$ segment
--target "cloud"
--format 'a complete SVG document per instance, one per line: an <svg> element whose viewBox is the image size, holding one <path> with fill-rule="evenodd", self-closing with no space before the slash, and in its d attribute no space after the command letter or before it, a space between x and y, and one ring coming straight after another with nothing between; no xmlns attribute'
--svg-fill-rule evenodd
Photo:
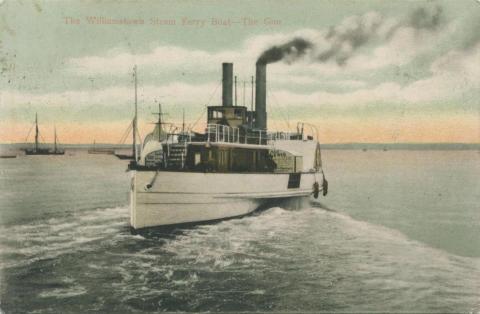
<svg viewBox="0 0 480 314"><path fill-rule="evenodd" d="M394 82L385 82L371 88L358 89L352 92L339 94L320 91L305 95L298 94L287 91L279 91L275 92L277 98L285 100L289 105L300 104L313 104L360 105L374 103L401 103L418 104L435 102L464 101L463 96L468 90L477 90L480 83L480 69L478 66L478 60L480 60L480 42L469 50L452 50L433 61L430 67L431 76L424 79L418 80L404 86Z"/></svg>
<svg viewBox="0 0 480 314"><path fill-rule="evenodd" d="M148 53L135 55L127 52L121 52L117 49L113 49L109 51L103 56L89 56L77 58L73 58L68 61L68 70L81 75L116 74L123 74L130 73L135 64L140 68L151 67L155 67L164 69L187 68L198 66L199 59L206 67L210 64L218 64L218 59L230 57L221 52L215 54L200 50L189 50L181 47L165 45L157 47Z"/></svg>
<svg viewBox="0 0 480 314"><path fill-rule="evenodd" d="M478 66L478 60L480 60L480 43L478 43L470 49L466 50L453 50L440 57L433 61L430 67L431 76L414 82L405 88L404 92L411 102L416 102L427 101L431 99L443 100L447 101L453 99L462 100L462 95L469 90L477 90L480 83L480 69Z"/></svg>
<svg viewBox="0 0 480 314"><path fill-rule="evenodd" d="M302 29L292 32L257 35L246 39L238 49L233 50L209 51L197 49L189 49L177 46L160 44L147 53L135 54L115 48L101 55L79 57L67 60L67 71L82 76L107 75L123 75L131 72L133 65L137 64L140 69L159 72L184 71L214 73L222 62L234 62L236 71L240 76L249 77L254 71L254 64L259 56L268 56L291 63L298 62L292 65L281 63L274 66L285 68L283 72L310 73L320 75L372 70L392 65L404 65L420 54L434 48L434 44L443 38L450 36L455 27L454 23L447 24L438 8L431 9L419 8L402 19L386 17L375 11L348 17L335 26L322 29ZM267 50L272 53L266 55Z"/></svg>
<svg viewBox="0 0 480 314"><path fill-rule="evenodd" d="M250 81L250 75L254 73L255 59L264 51L273 45L295 38L305 38L327 48L332 46L331 39L337 36L349 44L341 48L348 52L353 46L360 47L341 64L333 57L322 63L313 63L304 54L295 54L298 61L290 65L280 62L268 65L268 79L270 90L281 105L296 106L328 106L359 107L371 104L416 104L420 106L424 103L463 101L468 93L476 90L478 96L480 44L471 45L466 49L452 50L433 60L426 76L419 80L403 84L386 79L380 84L369 81L377 71L387 67L406 65L419 56L423 56L427 60L437 53L437 44L451 37L457 29L457 24L444 22L440 10L426 15L420 8L404 20L385 17L376 12L346 18L333 29L301 29L293 32L257 35L246 39L238 50L209 51L160 44L144 54L133 54L115 48L103 54L68 59L66 70L81 78L104 75L111 77L129 75L134 64L139 65L140 76L159 72L164 78L161 83L144 81L139 86L139 99L142 104L153 104L158 100L175 105L201 106L206 104L216 90L211 104L220 104L220 63L233 61L240 80ZM7 90L0 92L0 103L4 109L8 106L35 104L50 106L114 106L118 104L131 104L133 100L133 89L131 85L119 85L90 90L70 90L40 94ZM169 79L168 73L186 71L195 73L208 72L199 83L179 81L178 74L173 81Z"/></svg>
<svg viewBox="0 0 480 314"><path fill-rule="evenodd" d="M290 90L296 90L296 87L301 86L306 86L312 89L317 88L321 85L323 89L324 88L339 90L353 90L358 89L367 85L367 82L361 80L345 79L336 79L326 80L320 76L291 74L289 75L276 75L275 71L273 74L268 75L268 84L272 86L272 88L277 89L287 88ZM248 82L247 89L250 90L250 81L246 81Z"/></svg>
<svg viewBox="0 0 480 314"><path fill-rule="evenodd" d="M40 94L28 93L24 93L17 91L2 91L0 94L0 102L3 107L8 106L29 105L27 104L41 105L45 107L62 106L73 107L98 105L107 106L114 106L118 104L124 104L133 103L134 92L132 86L117 86L93 91L89 90L70 90L61 92ZM157 101L164 101L169 104L175 105L186 104L206 104L210 98L213 91L217 89L217 98L219 98L219 86L214 83L209 83L197 85L188 84L181 82L174 82L159 86L150 85L138 87L139 102L153 104Z"/></svg>
<svg viewBox="0 0 480 314"><path fill-rule="evenodd" d="M340 24L330 27L327 32L321 31L313 37L295 35L286 41L278 42L264 50L258 58L257 63L268 64L282 61L289 64L305 59L312 63L319 63L334 62L341 66L346 65L350 59L358 54L359 49L371 45L382 45L399 31L407 28L418 34L427 32L431 34L439 32L445 21L442 14L442 8L438 6L433 8L418 8L409 13L406 17L397 21L385 17L376 12L370 12L363 15L351 16L343 20Z"/></svg>
<svg viewBox="0 0 480 314"><path fill-rule="evenodd" d="M286 107L290 120L302 119L321 126L322 140L326 142L390 142L394 141L455 142L478 142L478 116L457 110L459 106L450 107L448 112L436 110L432 111L429 103L437 104L463 102L465 91L477 90L475 101L479 100L480 69L477 65L480 58L480 43L467 50L452 50L435 59L429 68L430 76L403 86L394 82L385 82L372 87L364 81L344 80L331 81L343 86L350 85L354 91L336 93L319 90L309 93L295 92L289 89L274 89L269 96L270 129L284 128L283 123ZM56 107L63 107L70 113L69 117L63 116L62 121L55 122L64 142L90 142L94 137L98 141L117 142L120 134L124 132L130 112L115 116L116 106L133 104L133 91L131 86L117 86L94 90L70 90L62 92L38 94L6 90L0 92L0 111L4 127L5 132L0 135L1 141L23 141L28 125L19 121L18 114L27 111L21 107L42 105L42 122L55 117ZM179 124L181 113L176 109L190 105L188 122L196 121L205 104L211 99L210 105L220 104L221 89L216 81L199 84L189 84L182 82L171 82L160 86L146 85L139 86L139 102L144 110L158 100L168 105L168 121ZM150 131L151 125L147 123L151 118L149 111L141 120L141 133L145 134ZM292 78L302 84L311 83L306 75ZM201 131L204 126L204 119L199 119L194 130ZM402 108L402 117L399 121L398 108ZM362 111L369 114L362 116L357 115ZM376 113L386 113L379 119Z"/></svg>
<svg viewBox="0 0 480 314"><path fill-rule="evenodd" d="M277 89L272 91L280 103L287 105L319 105L324 104L346 106L356 106L374 103L422 103L458 99L467 90L476 89L480 83L480 69L477 64L480 59L480 43L470 49L466 50L452 50L434 60L430 67L430 76L403 86L395 82L386 82L370 87L364 81L352 80L334 80L330 83L350 87L356 89L350 92L338 93L328 92L320 90L310 93L299 93L293 92L289 89ZM73 106L97 104L112 106L118 103L133 103L133 90L131 86L118 86L92 91L80 91L72 90L56 93L37 94L31 93L21 93L17 91L3 91L0 96L1 105L39 104L46 105L62 105ZM217 82L209 82L201 84L190 84L182 82L172 82L159 86L149 85L139 86L139 98L141 102L153 104L158 99L174 105L204 105L212 98L211 104L218 104L220 100L221 88ZM286 83L314 84L316 79L305 76L281 76L271 80Z"/></svg>
<svg viewBox="0 0 480 314"><path fill-rule="evenodd" d="M123 75L132 72L133 65L137 65L139 69L143 70L166 71L182 71L197 72L201 69L202 72L213 72L219 69L222 62L234 62L236 70L244 73L247 75L252 72L254 65L253 61L264 46L264 45L257 46L256 42L252 42L246 41L246 44L238 50L228 50L213 52L195 49L189 49L178 46L159 44L149 52L142 54L134 54L115 48L108 51L102 55L88 56L68 59L66 63L67 65L66 71L72 73L82 76L103 75ZM248 72L243 70L248 69Z"/></svg>

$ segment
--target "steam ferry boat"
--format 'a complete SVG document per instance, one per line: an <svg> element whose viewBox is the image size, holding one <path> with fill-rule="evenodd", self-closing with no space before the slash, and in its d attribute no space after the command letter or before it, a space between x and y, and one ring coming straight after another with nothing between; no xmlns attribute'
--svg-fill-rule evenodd
<svg viewBox="0 0 480 314"><path fill-rule="evenodd" d="M169 132L165 131L160 107L158 121L153 132L146 136L139 154L134 146L135 159L128 164L132 175L130 205L131 216L130 221L132 229L210 221L246 215L273 201L300 198L318 197L320 193L326 196L328 184L323 173L318 133L314 126L304 123L298 123L296 132L267 132L266 91L266 64L257 63L256 68L255 95L255 110L249 110L244 106L235 106L232 101L233 87L233 63L223 63L222 94L222 106L209 106L205 133L197 133L190 131Z"/></svg>

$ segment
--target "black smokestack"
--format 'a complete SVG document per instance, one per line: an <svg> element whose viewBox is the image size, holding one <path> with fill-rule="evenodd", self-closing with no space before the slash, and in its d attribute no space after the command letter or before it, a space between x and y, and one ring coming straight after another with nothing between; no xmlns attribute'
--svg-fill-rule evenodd
<svg viewBox="0 0 480 314"><path fill-rule="evenodd" d="M266 131L267 125L266 102L266 63L257 62L256 67L255 105L255 115L256 113L255 126L259 129L265 129Z"/></svg>
<svg viewBox="0 0 480 314"><path fill-rule="evenodd" d="M223 63L222 66L223 71L222 74L222 105L225 106L232 106L233 104L232 98L233 82L233 63Z"/></svg>
<svg viewBox="0 0 480 314"><path fill-rule="evenodd" d="M295 38L290 41L284 44L278 46L274 46L264 51L258 59L256 64L267 64L276 62L284 59L287 63L292 63L306 54L307 50L313 46L313 44L307 40L302 38Z"/></svg>

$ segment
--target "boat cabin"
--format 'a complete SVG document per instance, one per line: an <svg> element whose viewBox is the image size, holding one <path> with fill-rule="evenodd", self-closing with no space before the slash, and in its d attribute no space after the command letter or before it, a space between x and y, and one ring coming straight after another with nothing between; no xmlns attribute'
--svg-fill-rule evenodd
<svg viewBox="0 0 480 314"><path fill-rule="evenodd" d="M140 170L159 170L197 172L243 173L297 173L319 167L320 154L317 146L317 156L313 157L315 147L310 145L307 152L304 145L297 145L307 141L312 141L313 137L304 138L304 124L297 124L297 133L283 132L267 133L265 67L261 65L257 67L257 77L255 91L255 111L249 111L246 106L235 106L232 99L232 77L233 65L228 62L223 65L222 106L208 106L207 111L207 124L204 133L196 133L182 129L181 133L170 133L164 132L162 137L154 138L154 134L162 132L161 109L159 107L159 121L155 130L152 135L148 135L143 148L144 152L138 163L132 163L131 169Z"/></svg>
<svg viewBox="0 0 480 314"><path fill-rule="evenodd" d="M240 106L232 106L228 107L224 106L209 106L208 109L208 124L213 124L224 125L236 128L240 127L247 124L247 108Z"/></svg>
<svg viewBox="0 0 480 314"><path fill-rule="evenodd" d="M219 146L190 145L185 162L185 169L192 171L223 172L274 172L276 165L269 153L269 149L239 147Z"/></svg>

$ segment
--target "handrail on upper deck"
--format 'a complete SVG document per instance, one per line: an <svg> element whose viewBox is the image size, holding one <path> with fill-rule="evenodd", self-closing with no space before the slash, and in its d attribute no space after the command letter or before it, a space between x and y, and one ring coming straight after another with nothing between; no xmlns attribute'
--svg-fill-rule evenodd
<svg viewBox="0 0 480 314"><path fill-rule="evenodd" d="M298 122L297 125L297 132L300 134L302 134L302 139L304 135L304 128L305 126L309 127L311 132L312 132L312 136L314 136L314 139L318 141L319 139L318 133L319 135L318 129L316 126L310 123L304 122Z"/></svg>
<svg viewBox="0 0 480 314"><path fill-rule="evenodd" d="M240 143L240 132L239 128L232 127L224 125L216 124L207 124L207 130L206 128L207 137L207 141L229 143ZM212 137L213 134L213 139Z"/></svg>
<svg viewBox="0 0 480 314"><path fill-rule="evenodd" d="M264 142L272 140L301 140L305 139L305 125L310 129L313 136L318 140L318 130L315 125L303 122L299 122L297 125L297 132L267 132L264 130L251 130L240 137L240 129L236 127L232 127L220 124L207 124L205 140L208 142L254 144L262 145ZM192 137L192 132L186 132L184 133L167 133L166 143L174 144L178 140L179 136L183 136L182 142L189 143L195 141Z"/></svg>

